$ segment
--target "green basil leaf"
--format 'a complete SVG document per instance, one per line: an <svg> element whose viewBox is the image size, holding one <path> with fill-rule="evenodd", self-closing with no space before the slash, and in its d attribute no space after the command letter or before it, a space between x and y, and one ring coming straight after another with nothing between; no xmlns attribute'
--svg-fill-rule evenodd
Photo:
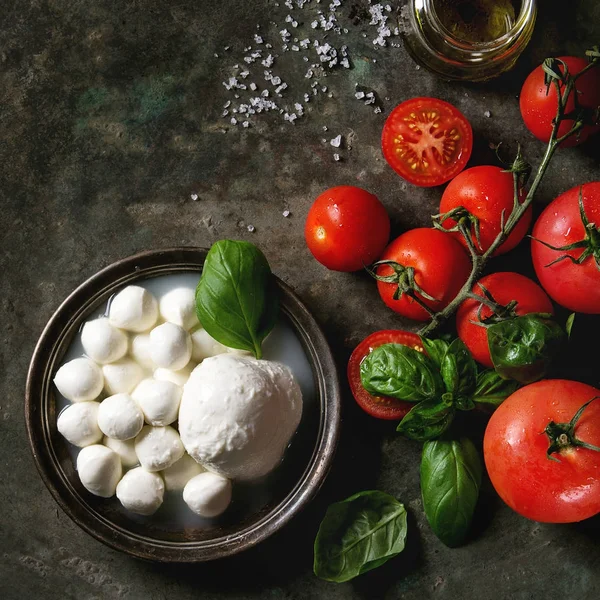
<svg viewBox="0 0 600 600"><path fill-rule="evenodd" d="M487 332L489 350L494 367L502 377L513 379L523 384L531 383L540 379L546 374L552 359L558 352L565 338L565 334L562 328L552 320L535 315L524 315L496 323L488 327Z"/></svg>
<svg viewBox="0 0 600 600"><path fill-rule="evenodd" d="M568 317L566 321L565 328L567 336L568 337L570 338L575 319L576 313L571 313Z"/></svg>
<svg viewBox="0 0 600 600"><path fill-rule="evenodd" d="M495 408L501 404L504 400L518 389L519 385L518 381L504 379L494 370L486 370L478 374L476 388L472 398L474 403L488 405Z"/></svg>
<svg viewBox="0 0 600 600"><path fill-rule="evenodd" d="M360 366L361 382L366 391L374 395L383 395L410 402L416 402L439 397L443 392L443 382L433 362L421 352L407 346L391 343L382 345L376 348L364 358Z"/></svg>
<svg viewBox="0 0 600 600"><path fill-rule="evenodd" d="M482 465L478 453L473 444L467 437L459 439L443 439L426 442L423 448L420 472L421 490L425 514L434 532L443 543L451 547L459 545L464 539L469 529L479 494L482 472Z"/></svg>
<svg viewBox="0 0 600 600"><path fill-rule="evenodd" d="M238 349L252 351L257 358L262 356L261 345L263 340L274 327L278 312L278 298L276 284L267 260L261 251L251 243L241 241L221 240L213 245L206 256L201 278L196 291L196 311L201 324L212 337L226 346Z"/></svg>
<svg viewBox="0 0 600 600"><path fill-rule="evenodd" d="M408 438L419 441L425 441L437 438L449 427L453 420L455 413L451 394L447 393L442 395L441 399L426 400L419 403L408 412L397 427L397 431L403 434Z"/></svg>
<svg viewBox="0 0 600 600"><path fill-rule="evenodd" d="M314 545L314 573L320 578L338 583L347 581L379 566L398 555L404 549L407 529L407 517L405 507L393 497L380 491L365 491L356 494L343 501L330 505L320 526Z"/></svg>
<svg viewBox="0 0 600 600"><path fill-rule="evenodd" d="M454 402L455 408L459 410L466 411L471 410L475 408L475 404L473 400L470 396L458 396Z"/></svg>
<svg viewBox="0 0 600 600"><path fill-rule="evenodd" d="M463 342L457 337L449 346L442 360L441 367L441 374L446 387L446 391L451 393L456 397L462 396L467 397L471 396L475 388L477 372L477 366L469 351Z"/></svg>
<svg viewBox="0 0 600 600"><path fill-rule="evenodd" d="M425 337L421 337L421 341L426 352L429 357L440 370L443 358L449 346L449 343L441 339L432 340Z"/></svg>

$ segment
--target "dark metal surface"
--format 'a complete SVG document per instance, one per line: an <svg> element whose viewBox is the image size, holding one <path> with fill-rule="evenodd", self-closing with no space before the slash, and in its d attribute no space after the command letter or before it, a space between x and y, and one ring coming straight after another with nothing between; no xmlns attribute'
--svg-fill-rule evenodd
<svg viewBox="0 0 600 600"><path fill-rule="evenodd" d="M441 189L418 189L404 183L385 165L378 145L385 116L399 101L422 94L440 97L457 105L472 122L475 135L474 164L498 164L490 144L522 142L526 157L536 165L545 149L522 126L517 98L524 76L547 55L578 54L600 38L600 4L595 0L543 1L532 42L511 73L485 85L447 84L415 66L402 47L374 50L366 0L346 1L341 10L350 23L347 35L353 69L332 72L325 81L334 98L313 100L304 118L291 125L272 113L249 129L232 127L220 115L231 94L222 85L252 39L258 23L275 40L290 9L268 0L131 0L3 0L0 4L0 374L0 508L0 596L4 598L85 599L264 599L455 599L526 600L550 597L594 599L600 595L600 524L598 518L574 526L541 525L519 517L502 504L486 480L472 536L464 547L450 550L433 536L423 515L418 480L420 445L396 437L393 425L370 420L356 408L344 382L345 363L352 349L366 335L380 328L415 328L384 308L368 276L328 272L312 259L303 241L303 220L314 197L329 186L350 183L376 193L391 214L393 236L411 227L427 225L439 202ZM153 565L124 556L95 541L62 513L47 492L31 457L24 422L23 399L28 364L45 323L73 289L100 269L138 251L178 245L206 246L224 237L251 240L263 249L275 273L292 287L322 325L334 352L342 386L343 419L340 443L330 476L314 501L278 533L245 553L204 565ZM404 502L410 514L407 550L384 567L347 584L334 586L312 576L312 541L328 503L372 487L393 494ZM540 190L537 210L561 192L585 181L600 179L598 137L582 147L558 153ZM526 249L499 259L491 268L532 273ZM374 90L382 103L381 115L354 98L355 83ZM336 163L328 140L339 134L354 141ZM291 90L304 89L304 69L284 71ZM473 423L473 438L481 440L485 421Z"/></svg>

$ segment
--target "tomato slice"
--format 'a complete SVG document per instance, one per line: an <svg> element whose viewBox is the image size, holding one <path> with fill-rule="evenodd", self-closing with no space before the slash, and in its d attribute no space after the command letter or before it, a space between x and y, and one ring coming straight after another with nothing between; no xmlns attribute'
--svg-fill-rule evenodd
<svg viewBox="0 0 600 600"><path fill-rule="evenodd" d="M415 403L406 402L385 396L375 396L367 392L362 385L360 377L360 365L365 356L379 346L389 343L396 343L412 347L420 351L424 350L419 336L413 333L399 330L382 330L369 335L355 348L348 362L347 373L348 379L353 396L360 407L371 416L381 419L390 420L401 420Z"/></svg>
<svg viewBox="0 0 600 600"><path fill-rule="evenodd" d="M422 187L437 186L450 180L464 169L471 155L473 143L473 135L471 126L463 114L451 104L436 98L420 97L402 102L393 110L385 122L382 134L382 148L385 159L398 174L409 182Z"/></svg>

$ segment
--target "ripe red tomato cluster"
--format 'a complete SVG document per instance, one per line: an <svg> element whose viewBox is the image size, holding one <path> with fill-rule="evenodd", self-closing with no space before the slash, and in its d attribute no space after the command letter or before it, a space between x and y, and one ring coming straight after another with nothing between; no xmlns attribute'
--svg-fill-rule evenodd
<svg viewBox="0 0 600 600"><path fill-rule="evenodd" d="M417 321L427 321L433 312L441 311L455 298L468 279L472 268L468 250L482 254L490 248L513 209L515 191L513 174L495 166L465 167L471 155L473 140L472 128L464 115L449 103L433 98L416 98L399 104L387 118L381 137L384 158L398 174L412 184L430 187L449 182L441 197L437 228L418 228L404 232L389 243L390 221L382 203L374 195L354 186L340 186L326 191L315 200L306 220L305 237L310 250L318 261L333 271L354 271L367 267L377 280L377 289L384 303L398 314ZM600 390L573 381L545 380L523 387L506 400L490 419L484 442L485 460L490 477L500 496L516 511L534 520L558 522L580 520L600 512L600 480L597 476L598 454L593 448L600 445L600 399L591 402L584 417L578 413L586 401L600 394ZM474 296L463 301L456 314L456 331L478 363L492 368L485 325L493 314L485 297L512 317L532 313L555 313L550 298L570 310L600 315L600 181L569 189L547 206L534 225L531 245L532 259L540 285L518 273L498 272L483 277L472 287L472 294L483 297L480 303ZM383 343L403 344L425 352L418 335L397 329L374 332L357 346L348 363L348 381L359 407L376 418L396 421L404 417L413 405L393 398L375 396L365 391L360 379L360 365L365 356ZM541 65L524 81L519 104L525 125L535 137L547 143L553 130L557 104L556 87L546 88ZM568 101L567 112L600 107L600 69L582 74ZM528 209L505 241L492 254L496 256L510 251L522 241L532 224L532 208ZM571 420L574 443L560 448L560 466L550 468L547 455L549 443L562 443L561 433ZM600 125L587 125L560 146L578 145L600 130ZM575 76L588 64L580 58L560 57L557 64ZM574 121L565 120L558 129L558 138L568 132ZM552 500L538 492L545 485ZM526 194L521 188L518 199L522 202ZM470 232L471 248L463 233Z"/></svg>

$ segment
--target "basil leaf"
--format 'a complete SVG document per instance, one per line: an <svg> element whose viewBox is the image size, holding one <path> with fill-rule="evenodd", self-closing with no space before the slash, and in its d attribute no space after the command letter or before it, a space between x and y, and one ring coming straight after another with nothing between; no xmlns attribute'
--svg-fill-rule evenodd
<svg viewBox="0 0 600 600"><path fill-rule="evenodd" d="M472 399L475 403L488 405L494 408L498 406L510 395L517 390L520 384L516 381L503 379L495 370L487 370L478 374L476 388Z"/></svg>
<svg viewBox="0 0 600 600"><path fill-rule="evenodd" d="M492 361L495 369L502 377L514 379L523 384L531 383L540 379L546 374L552 359L557 353L565 338L565 334L562 328L552 320L535 315L525 315L503 321L489 326L487 330L488 344Z"/></svg>
<svg viewBox="0 0 600 600"><path fill-rule="evenodd" d="M566 321L565 328L567 336L568 337L570 338L575 319L576 313L571 313L568 317Z"/></svg>
<svg viewBox="0 0 600 600"><path fill-rule="evenodd" d="M459 410L466 411L471 410L475 408L475 404L473 400L470 396L460 396L455 399L454 403L455 407Z"/></svg>
<svg viewBox="0 0 600 600"><path fill-rule="evenodd" d="M314 573L320 578L338 583L346 581L382 565L399 554L404 549L407 529L407 516L404 506L393 497L380 491L364 491L354 495L343 501L330 505L320 526L314 545Z"/></svg>
<svg viewBox="0 0 600 600"><path fill-rule="evenodd" d="M421 336L421 341L426 352L429 357L434 363L439 370L440 370L443 358L449 346L449 343L441 339L432 340Z"/></svg>
<svg viewBox="0 0 600 600"><path fill-rule="evenodd" d="M382 345L376 348L364 358L360 366L361 383L367 392L376 395L383 395L410 402L419 402L423 400L439 397L443 391L443 383L439 374L432 361L421 352L407 346L391 343Z"/></svg>
<svg viewBox="0 0 600 600"><path fill-rule="evenodd" d="M206 256L201 278L196 291L196 311L201 324L211 336L224 345L233 348L251 351L258 358L262 357L261 343L274 326L278 312L278 299L276 285L268 263L262 252L251 243L241 241L221 240L213 245Z"/></svg>
<svg viewBox="0 0 600 600"><path fill-rule="evenodd" d="M447 393L442 395L441 399L426 400L419 403L408 412L397 427L397 431L403 434L408 438L419 441L426 441L439 437L449 427L453 420L455 413L451 394Z"/></svg>
<svg viewBox="0 0 600 600"><path fill-rule="evenodd" d="M466 346L458 337L449 346L442 360L441 367L441 374L446 387L446 391L451 393L456 397L461 396L468 397L472 395L476 385L477 367L475 362Z"/></svg>
<svg viewBox="0 0 600 600"><path fill-rule="evenodd" d="M459 545L467 534L478 498L482 473L481 460L472 442L467 437L458 440L444 439L426 442L423 448L420 472L421 480L421 490L425 514L434 532L443 543L451 547Z"/></svg>

